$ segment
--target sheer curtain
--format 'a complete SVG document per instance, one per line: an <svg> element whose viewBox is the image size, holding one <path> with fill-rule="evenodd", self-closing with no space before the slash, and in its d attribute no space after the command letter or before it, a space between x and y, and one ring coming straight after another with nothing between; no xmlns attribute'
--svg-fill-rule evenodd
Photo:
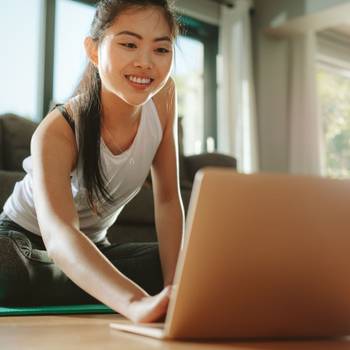
<svg viewBox="0 0 350 350"><path fill-rule="evenodd" d="M319 99L318 95L316 77L316 54L317 50L316 37L315 33L311 31L303 34L292 36L289 40L290 44L289 85L289 106L288 110L289 116L289 171L294 174L317 175L322 175L324 170L322 126Z"/></svg>
<svg viewBox="0 0 350 350"><path fill-rule="evenodd" d="M236 157L238 164L238 170L242 172L249 173L256 171L258 167L257 136L255 96L252 67L252 51L250 17L251 0L237 0L233 9L222 4L221 9L218 67L218 150Z"/></svg>

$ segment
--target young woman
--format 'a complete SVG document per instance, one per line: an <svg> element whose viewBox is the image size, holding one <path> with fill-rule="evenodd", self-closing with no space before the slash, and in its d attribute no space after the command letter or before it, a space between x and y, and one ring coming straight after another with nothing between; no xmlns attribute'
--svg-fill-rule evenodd
<svg viewBox="0 0 350 350"><path fill-rule="evenodd" d="M40 124L32 137L31 155L22 163L27 176L17 184L0 217L0 305L35 305L96 302L97 299L135 322L151 322L164 317L183 235L184 217L178 181L176 98L174 82L170 77L174 52L174 40L178 31L175 17L166 0L102 0L98 3L90 34L84 42L89 64L75 94L66 104L51 111ZM112 225L126 203L136 195L144 182L151 168L155 208L155 218L159 244L153 243L111 245L106 238L107 229Z"/></svg>

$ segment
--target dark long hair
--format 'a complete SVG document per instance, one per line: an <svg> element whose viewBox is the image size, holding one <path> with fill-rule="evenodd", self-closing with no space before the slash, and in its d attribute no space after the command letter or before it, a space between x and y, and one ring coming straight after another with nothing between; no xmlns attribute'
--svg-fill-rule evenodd
<svg viewBox="0 0 350 350"><path fill-rule="evenodd" d="M108 203L113 203L113 199L109 193L105 185L106 179L101 166L100 149L101 123L101 115L102 111L100 91L101 93L101 80L97 68L90 62L89 62L78 85L73 94L73 97L79 95L79 99L73 110L74 119L79 119L79 161L83 170L83 179L84 185L87 191L87 199L90 207L97 215L101 215L95 203L103 198ZM172 7L167 0L100 0L97 4L95 15L91 26L90 33L93 40L96 44L100 43L105 33L106 29L112 25L115 19L123 12L131 8L140 9L151 6L159 7L163 12L165 18L169 25L173 39L177 36L179 29L178 20Z"/></svg>

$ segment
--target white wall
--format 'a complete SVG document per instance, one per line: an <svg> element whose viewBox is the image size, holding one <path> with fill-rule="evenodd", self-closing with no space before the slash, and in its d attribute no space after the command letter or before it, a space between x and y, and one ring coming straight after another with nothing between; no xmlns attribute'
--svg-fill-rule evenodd
<svg viewBox="0 0 350 350"><path fill-rule="evenodd" d="M288 171L288 131L289 127L287 115L288 107L288 65L289 49L287 37L295 30L299 30L297 25L302 19L303 30L307 30L308 26L313 26L315 21L307 19L317 17L317 25L324 23L330 24L337 21L345 13L341 13L343 8L350 5L350 0L255 0L255 13L252 19L253 24L254 66L256 84L259 144L260 167L262 171L276 171L283 172ZM276 37L267 33L267 27L282 13L286 14L287 20L280 26L287 29L280 32L286 36ZM339 8L339 15L335 13Z"/></svg>
<svg viewBox="0 0 350 350"><path fill-rule="evenodd" d="M308 14L313 13L317 11L320 11L328 9L328 8L343 4L345 4L349 3L349 0L305 0L305 14Z"/></svg>
<svg viewBox="0 0 350 350"><path fill-rule="evenodd" d="M255 6L258 17L259 25L262 27L267 27L274 21L279 18L284 21L290 20L303 14L304 14L304 0L255 0Z"/></svg>
<svg viewBox="0 0 350 350"><path fill-rule="evenodd" d="M280 40L266 34L265 29L277 13L285 12L290 14L299 12L298 6L293 10L289 1L289 8L282 6L282 1L278 0L256 0L255 5L255 12L252 18L253 30L254 71L255 77L258 124L258 135L260 170L265 171L274 171L283 172L288 169L287 126L287 92L288 54L288 45L286 40Z"/></svg>
<svg viewBox="0 0 350 350"><path fill-rule="evenodd" d="M310 15L336 7L341 5L348 4L350 0L255 0L255 4L256 8L259 8L259 21L263 27L267 27L275 22L279 24L293 20L306 15Z"/></svg>

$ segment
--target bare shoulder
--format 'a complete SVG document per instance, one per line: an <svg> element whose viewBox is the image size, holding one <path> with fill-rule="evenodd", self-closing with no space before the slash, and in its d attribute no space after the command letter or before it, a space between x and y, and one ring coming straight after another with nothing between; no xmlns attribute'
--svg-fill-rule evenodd
<svg viewBox="0 0 350 350"><path fill-rule="evenodd" d="M157 109L162 127L163 131L164 131L169 118L173 117L175 109L175 102L176 88L174 80L172 77L170 77L165 85L153 98L153 100Z"/></svg>
<svg viewBox="0 0 350 350"><path fill-rule="evenodd" d="M63 138L67 141L73 143L71 144L76 144L75 137L74 133L69 125L58 109L57 108L52 111L46 115L46 116L40 123L34 134L37 137L47 137L49 136Z"/></svg>
<svg viewBox="0 0 350 350"><path fill-rule="evenodd" d="M56 149L57 154L63 149L69 154L64 154L71 162L73 168L75 164L77 157L77 147L74 133L73 131L58 109L55 109L49 113L41 122L34 133L32 139L32 147L34 143L35 145L42 149L46 148L46 149L50 148L54 153Z"/></svg>

